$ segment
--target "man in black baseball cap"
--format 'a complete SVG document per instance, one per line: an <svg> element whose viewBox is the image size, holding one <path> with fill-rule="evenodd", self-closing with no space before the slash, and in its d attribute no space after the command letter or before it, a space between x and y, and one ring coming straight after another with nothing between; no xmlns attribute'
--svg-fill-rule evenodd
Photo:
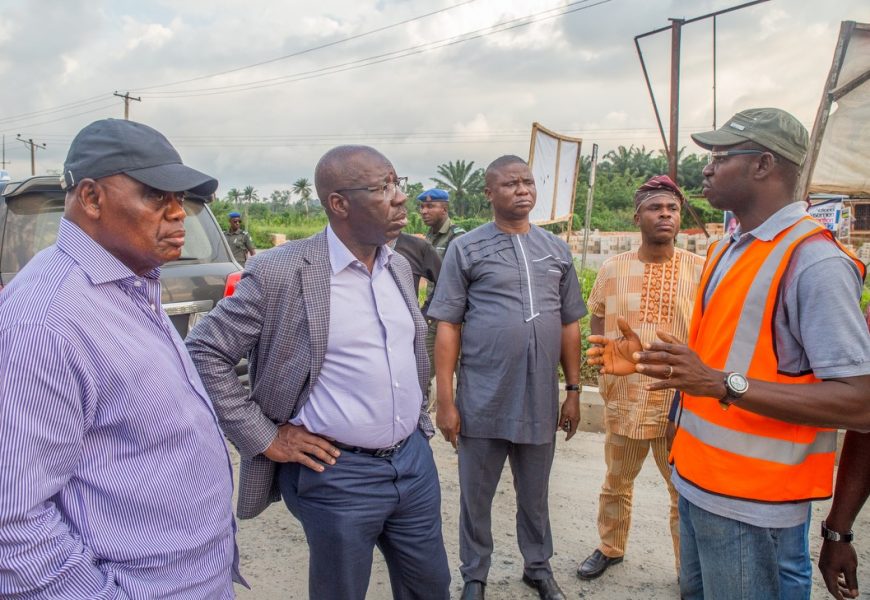
<svg viewBox="0 0 870 600"><path fill-rule="evenodd" d="M232 473L225 443L210 400L181 340L161 305L160 264L179 258L185 240L183 194L189 190L201 195L213 194L218 181L186 166L164 136L149 127L128 121L102 120L85 127L73 140L64 167L65 210L55 244L38 253L3 290L0 300L0 409L3 413L0 456L26 456L14 467L0 469L0 523L15 523L15 527L0 527L0 546L9 551L3 560L3 597L215 599L234 599L233 582L245 583L239 573L232 503Z"/></svg>
<svg viewBox="0 0 870 600"><path fill-rule="evenodd" d="M213 193L219 184L216 179L184 165L178 153L163 135L147 125L126 120L106 119L92 123L79 132L73 140L65 162L60 184L67 191L65 217L139 276L166 262L179 258L184 241L184 224L185 212L182 206L184 191L205 197Z"/></svg>

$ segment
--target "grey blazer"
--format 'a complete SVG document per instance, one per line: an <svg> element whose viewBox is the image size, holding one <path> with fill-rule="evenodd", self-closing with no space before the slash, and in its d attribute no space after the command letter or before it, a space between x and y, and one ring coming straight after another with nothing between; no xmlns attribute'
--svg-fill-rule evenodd
<svg viewBox="0 0 870 600"><path fill-rule="evenodd" d="M331 272L326 231L307 239L288 243L250 258L234 294L222 300L191 332L186 341L189 352L213 403L225 435L237 448L241 456L237 516L242 519L255 517L280 497L275 478L275 464L262 454L275 437L278 426L287 422L309 398L309 392L318 379L326 351L329 323L330 280ZM418 427L429 437L435 433L426 408L426 392L429 376L429 367L425 343L427 327L413 289L411 267L401 255L393 254L389 268L414 319L416 331L414 344L419 382L424 395ZM249 357L250 392L237 379L234 368L242 357Z"/></svg>

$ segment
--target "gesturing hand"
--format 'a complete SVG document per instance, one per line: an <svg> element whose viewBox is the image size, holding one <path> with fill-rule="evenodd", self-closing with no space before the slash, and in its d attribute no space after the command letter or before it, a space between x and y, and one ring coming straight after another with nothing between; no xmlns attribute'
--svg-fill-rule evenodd
<svg viewBox="0 0 870 600"><path fill-rule="evenodd" d="M662 331L657 331L658 340L644 345L644 350L636 353L633 358L637 362L636 367L637 372L659 380L645 385L647 390L660 390L673 388L692 395L719 398L723 397L725 393L724 379L725 373L708 367L691 348L669 333Z"/></svg>
<svg viewBox="0 0 870 600"><path fill-rule="evenodd" d="M318 472L323 472L326 467L314 460L313 456L325 464L335 465L335 458L340 455L340 451L329 443L326 439L311 433L303 426L286 424L279 427L277 434L270 445L263 453L270 460L283 463L290 462L296 462Z"/></svg>
<svg viewBox="0 0 870 600"><path fill-rule="evenodd" d="M636 362L633 358L634 353L641 351L642 347L641 341L637 333L632 330L625 318L620 316L616 320L622 336L616 339L612 339L597 335L591 335L586 338L590 343L597 345L587 349L587 363L591 365L601 365L601 374L627 375L635 372Z"/></svg>

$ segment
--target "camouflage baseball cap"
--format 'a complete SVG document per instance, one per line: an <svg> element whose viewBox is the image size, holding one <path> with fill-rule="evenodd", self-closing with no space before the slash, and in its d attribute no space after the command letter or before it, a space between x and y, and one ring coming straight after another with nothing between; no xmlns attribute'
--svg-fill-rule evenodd
<svg viewBox="0 0 870 600"><path fill-rule="evenodd" d="M740 111L717 130L690 135L699 146L709 150L714 146L729 146L752 141L766 148L799 166L803 164L808 149L809 137L806 129L794 116L780 109L774 108L757 108Z"/></svg>

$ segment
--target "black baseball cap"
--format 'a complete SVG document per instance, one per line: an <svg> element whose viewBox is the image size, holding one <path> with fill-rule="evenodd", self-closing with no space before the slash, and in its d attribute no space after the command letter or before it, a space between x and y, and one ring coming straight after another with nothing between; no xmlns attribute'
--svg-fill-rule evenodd
<svg viewBox="0 0 870 600"><path fill-rule="evenodd" d="M122 173L152 188L166 192L190 192L196 195L206 197L214 193L218 186L216 179L184 165L180 156L164 135L149 126L132 121L116 119L104 119L91 123L78 133L71 144L64 166L61 184L64 189L71 189L85 178L97 179Z"/></svg>

